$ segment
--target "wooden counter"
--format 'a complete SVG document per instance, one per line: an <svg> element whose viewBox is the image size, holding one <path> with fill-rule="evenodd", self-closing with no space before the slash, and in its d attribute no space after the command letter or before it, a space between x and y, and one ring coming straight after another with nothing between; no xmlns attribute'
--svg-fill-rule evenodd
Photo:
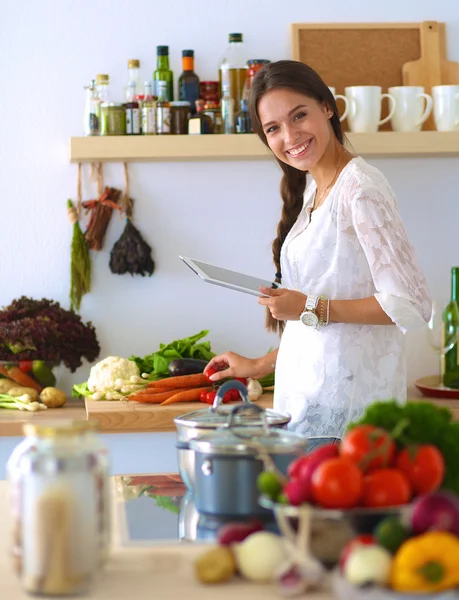
<svg viewBox="0 0 459 600"><path fill-rule="evenodd" d="M101 432L106 433L158 432L176 432L174 421L175 418L190 412L204 408L205 404L198 402L191 402L172 404L164 406L143 404L131 401L95 401L86 399L86 410L88 418L98 420ZM270 392L262 395L256 404L264 408L272 408L274 395Z"/></svg>
<svg viewBox="0 0 459 600"><path fill-rule="evenodd" d="M80 400L69 400L65 406L61 408L42 410L35 412L22 411L9 409L0 409L0 437L22 436L23 432L23 424L31 422L51 421L65 419L86 419L86 412L84 402Z"/></svg>

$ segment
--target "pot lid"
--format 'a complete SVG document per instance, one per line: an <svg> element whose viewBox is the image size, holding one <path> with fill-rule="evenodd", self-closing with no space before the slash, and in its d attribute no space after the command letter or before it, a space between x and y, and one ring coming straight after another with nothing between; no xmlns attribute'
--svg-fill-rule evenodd
<svg viewBox="0 0 459 600"><path fill-rule="evenodd" d="M270 428L265 425L255 426L238 426L234 424L230 427L226 426L203 434L189 441L189 446L191 450L208 455L229 455L234 456L247 455L262 456L265 451L268 455L278 454L293 454L305 451L307 443L307 438L296 433L280 429Z"/></svg>
<svg viewBox="0 0 459 600"><path fill-rule="evenodd" d="M233 404L220 405L215 408L210 407L190 412L175 418L174 421L177 426L181 425L186 427L195 428L215 429L223 426L227 424L231 413L235 406L242 405L246 403ZM268 424L271 427L280 426L288 424L291 418L290 415L276 412L271 409L265 409L264 413ZM261 425L263 422L259 414L249 414L248 412L236 415L233 421L235 425ZM249 401L247 404L252 405Z"/></svg>

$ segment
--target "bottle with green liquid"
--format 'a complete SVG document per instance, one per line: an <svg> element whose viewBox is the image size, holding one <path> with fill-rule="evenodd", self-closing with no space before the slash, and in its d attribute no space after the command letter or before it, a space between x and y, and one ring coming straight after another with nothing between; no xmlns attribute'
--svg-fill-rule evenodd
<svg viewBox="0 0 459 600"><path fill-rule="evenodd" d="M451 347L444 355L444 367L443 384L447 387L459 389L459 357L458 348L459 326L459 310L457 302L459 301L459 267L452 267L451 272L451 300L445 308L443 312L443 325L444 347Z"/></svg>
<svg viewBox="0 0 459 600"><path fill-rule="evenodd" d="M160 82L166 82L167 86L167 95L166 100L170 102L174 100L173 81L173 73L169 66L169 46L157 46L157 67L153 74L154 86L154 93L156 97L159 97Z"/></svg>

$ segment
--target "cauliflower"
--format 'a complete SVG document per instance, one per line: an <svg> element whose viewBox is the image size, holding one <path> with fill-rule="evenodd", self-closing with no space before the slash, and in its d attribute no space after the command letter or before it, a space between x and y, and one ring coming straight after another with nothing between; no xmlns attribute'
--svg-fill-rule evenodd
<svg viewBox="0 0 459 600"><path fill-rule="evenodd" d="M124 358L113 356L109 356L99 362L91 368L90 375L87 383L88 387L91 392L101 392L103 393L117 389L117 380L125 380L129 382L132 377L137 378L141 374L135 362L129 360Z"/></svg>

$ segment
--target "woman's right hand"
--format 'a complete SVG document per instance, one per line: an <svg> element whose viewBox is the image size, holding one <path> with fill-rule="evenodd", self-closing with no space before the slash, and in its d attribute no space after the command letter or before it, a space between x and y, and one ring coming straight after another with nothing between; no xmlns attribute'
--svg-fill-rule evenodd
<svg viewBox="0 0 459 600"><path fill-rule="evenodd" d="M227 378L254 378L257 373L257 359L251 359L232 352L226 352L211 359L204 370L204 374L209 374L211 370L215 371L214 373L209 375L209 379L214 382Z"/></svg>

